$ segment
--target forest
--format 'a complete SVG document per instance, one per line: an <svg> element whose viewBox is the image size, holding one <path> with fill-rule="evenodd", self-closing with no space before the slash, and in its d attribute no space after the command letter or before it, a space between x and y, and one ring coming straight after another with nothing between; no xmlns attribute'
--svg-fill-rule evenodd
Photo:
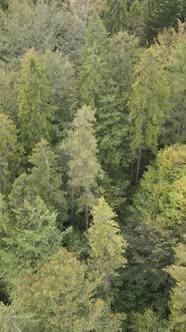
<svg viewBox="0 0 186 332"><path fill-rule="evenodd" d="M0 0L0 332L186 332L186 0Z"/></svg>

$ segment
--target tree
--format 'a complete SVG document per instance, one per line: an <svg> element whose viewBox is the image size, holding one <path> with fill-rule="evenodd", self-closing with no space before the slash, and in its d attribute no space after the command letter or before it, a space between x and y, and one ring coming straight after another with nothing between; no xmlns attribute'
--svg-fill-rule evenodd
<svg viewBox="0 0 186 332"><path fill-rule="evenodd" d="M0 113L4 113L16 123L17 119L17 112L18 108L17 101L17 93L16 84L17 76L18 76L17 72L5 70L6 69L1 69L0 74Z"/></svg>
<svg viewBox="0 0 186 332"><path fill-rule="evenodd" d="M184 0L158 0L154 1L148 0L143 2L145 2L145 11L146 15L145 16L147 37L150 42L152 42L154 37L157 37L158 33L162 31L164 29L162 28L172 27L176 28L177 26L178 19L182 19L184 21L185 16L186 12L186 9Z"/></svg>
<svg viewBox="0 0 186 332"><path fill-rule="evenodd" d="M11 184L14 180L16 176L16 174L18 170L20 160L21 152L21 146L18 144L17 139L17 132L16 127L11 119L9 119L7 115L2 113L0 113L0 190L2 193L6 193L10 191Z"/></svg>
<svg viewBox="0 0 186 332"><path fill-rule="evenodd" d="M128 105L130 110L130 114L132 125L132 136L131 147L134 152L138 147L138 156L136 176L137 181L139 177L142 149L147 148L155 153L158 145L158 139L161 134L163 125L169 116L172 105L170 101L170 88L164 68L161 63L161 60L158 55L158 48L152 47L144 51L142 55L139 63L136 67L136 80L133 85L133 89L129 99Z"/></svg>
<svg viewBox="0 0 186 332"><path fill-rule="evenodd" d="M36 52L31 48L25 55L22 61L20 76L18 82L18 117L20 129L20 138L24 145L27 152L30 152L33 147L43 138L49 139L52 127L51 122L53 118L53 109L49 103L49 99L50 87L46 75L46 70L44 66L40 62Z"/></svg>
<svg viewBox="0 0 186 332"><path fill-rule="evenodd" d="M2 252L2 260L3 264L2 268L7 282L11 288L11 295L14 296L14 288L15 284L19 278L26 273L37 270L37 265L47 260L49 256L59 250L62 240L62 236L57 228L56 222L57 212L52 212L48 209L43 201L38 196L31 202L25 200L23 206L14 211L15 216L14 225L10 219L9 222L9 232L4 237L4 244Z"/></svg>
<svg viewBox="0 0 186 332"><path fill-rule="evenodd" d="M93 222L90 227L88 231L88 237L90 248L89 253L93 263L98 270L100 274L104 280L106 289L109 289L110 285L110 278L116 274L116 270L121 267L125 265L126 261L124 257L125 250L126 246L126 242L120 233L119 225L114 221L116 215L105 201L102 196L98 201L97 205L93 208L92 212L93 218Z"/></svg>
<svg viewBox="0 0 186 332"><path fill-rule="evenodd" d="M138 59L139 54L138 41L132 34L131 36L126 32L120 32L113 35L113 36L109 43L107 59L105 67L106 67L106 84L98 101L96 129L99 153L98 155L101 166L105 173L105 177L101 183L105 191L104 194L108 202L114 209L118 209L120 212L126 197L126 188L129 182L129 171L128 166L131 160L130 139L130 134L129 111L127 105L128 98L131 91L131 86L134 79L134 66Z"/></svg>
<svg viewBox="0 0 186 332"><path fill-rule="evenodd" d="M57 155L53 151L46 140L42 139L32 150L32 155L28 159L29 163L33 166L30 169L30 174L28 175L27 188L31 196L39 196L44 201L48 208L52 209L55 208L58 212L60 221L64 220L66 216L65 209L66 211L66 205L64 192L62 188L62 173L59 168L57 164Z"/></svg>
<svg viewBox="0 0 186 332"><path fill-rule="evenodd" d="M175 279L176 283L175 287L173 288L171 292L170 311L171 311L170 318L170 331L179 332L184 332L186 328L186 305L185 301L186 283L186 261L185 257L186 245L186 238L185 236L184 241L184 242L179 244L176 248L175 253L176 259L174 264L167 268L166 269L167 272Z"/></svg>
<svg viewBox="0 0 186 332"><path fill-rule="evenodd" d="M123 0L116 1L108 0L107 1L107 7L103 16L103 19L104 21L108 32L112 34L116 33L120 31L124 31L126 29L127 25L127 1Z"/></svg>
<svg viewBox="0 0 186 332"><path fill-rule="evenodd" d="M19 308L17 307L15 302L14 302L9 305L4 305L1 301L0 303L0 324L1 332L22 332L27 330L28 331L36 331L37 329L36 330L37 323L31 315L27 315L19 313Z"/></svg>
<svg viewBox="0 0 186 332"><path fill-rule="evenodd" d="M185 229L185 213L186 183L185 173L186 169L185 165L186 155L186 146L177 144L162 150L158 153L156 162L152 165L148 166L148 170L145 174L141 182L139 191L135 197L134 204L141 215L142 220L156 229L160 231L164 230L168 231L169 230L178 237Z"/></svg>
<svg viewBox="0 0 186 332"><path fill-rule="evenodd" d="M128 15L128 21L127 23L129 32L133 33L140 38L140 42L144 40L144 20L142 4L137 0L135 0L130 7L130 9Z"/></svg>
<svg viewBox="0 0 186 332"><path fill-rule="evenodd" d="M64 52L64 53L77 58L77 53L82 43L84 33L85 25L81 19L76 15L72 15L72 13L64 8L57 0L51 1L44 1L46 0L37 1L34 5L33 1L22 0L21 3L17 0L11 0L8 9L5 13L1 12L0 16L1 20L0 31L0 57L4 62L9 63L13 62L15 64L26 51L32 47L37 50L44 50L48 49L55 50L57 49Z"/></svg>
<svg viewBox="0 0 186 332"><path fill-rule="evenodd" d="M166 321L165 321L160 317L151 309L147 309L143 314L137 313L133 314L131 327L132 325L132 331L137 332L166 332L167 330Z"/></svg>
<svg viewBox="0 0 186 332"><path fill-rule="evenodd" d="M73 64L72 64L67 56L57 50L54 52L47 50L40 58L41 62L42 62L46 69L46 75L51 88L49 98L52 105L54 109L54 124L56 128L56 139L59 140L64 134L64 130L69 124L72 120L73 115L77 102L77 84L75 78L75 69Z"/></svg>
<svg viewBox="0 0 186 332"><path fill-rule="evenodd" d="M184 143L186 138L186 133L185 129L186 125L186 98L185 94L186 78L186 41L185 34L183 34L183 38L179 37L176 44L173 48L169 58L169 67L168 65L169 73L169 78L171 90L171 98L174 105L172 112L172 125L171 127L172 133L168 133L169 137L172 136L172 141L175 143ZM182 26L179 27L182 29ZM184 29L184 24L183 27ZM180 33L181 35L181 30Z"/></svg>
<svg viewBox="0 0 186 332"><path fill-rule="evenodd" d="M62 247L59 252L52 256L46 263L41 266L36 274L29 274L24 277L21 282L17 282L17 296L22 309L34 314L40 323L40 330L56 332L60 330L66 332L103 331L106 326L108 332L120 331L121 315L112 314L106 303L98 297L94 297L95 288L94 283L90 282L86 275L87 269L85 265L79 261L70 253Z"/></svg>
<svg viewBox="0 0 186 332"><path fill-rule="evenodd" d="M100 166L97 159L97 145L95 135L95 131L93 126L95 121L95 111L89 107L85 106L78 110L75 116L71 126L67 133L68 136L66 140L62 145L64 149L69 156L70 159L68 163L69 168L68 172L69 180L69 184L71 188L73 194L75 193L77 197L77 201L80 211L85 210L85 215L86 229L88 229L88 225L89 223L88 219L89 209L93 205L94 201L93 189L96 184L96 177L100 170Z"/></svg>
<svg viewBox="0 0 186 332"><path fill-rule="evenodd" d="M101 14L104 10L106 6L106 0L67 0L67 3L69 3L69 6L73 13L77 14L79 16L87 23L89 16L96 13L97 14Z"/></svg>
<svg viewBox="0 0 186 332"><path fill-rule="evenodd" d="M96 14L89 19L87 30L85 37L85 43L81 51L81 64L79 72L81 92L81 100L88 105L95 107L97 106L97 100L101 93L104 84L105 56L107 52L107 34L103 23L100 18Z"/></svg>

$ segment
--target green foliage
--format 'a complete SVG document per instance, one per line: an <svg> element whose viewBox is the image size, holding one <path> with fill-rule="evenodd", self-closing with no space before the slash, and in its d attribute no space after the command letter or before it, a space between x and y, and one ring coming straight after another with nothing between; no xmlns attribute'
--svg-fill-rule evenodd
<svg viewBox="0 0 186 332"><path fill-rule="evenodd" d="M186 133L185 129L186 125L186 99L185 95L186 77L186 39L184 34L184 39L180 37L175 47L172 51L169 60L169 65L170 75L169 79L171 84L171 97L174 104L174 108L173 108L171 120L172 124L172 141L176 143L184 143L186 139ZM170 137L170 132L169 135Z"/></svg>
<svg viewBox="0 0 186 332"><path fill-rule="evenodd" d="M120 31L124 31L126 29L127 25L127 2L126 0L122 0L116 1L107 0L107 8L103 17L103 19L104 21L108 32L112 34L116 33Z"/></svg>
<svg viewBox="0 0 186 332"><path fill-rule="evenodd" d="M18 276L19 277L27 271L36 269L38 263L47 260L51 254L59 250L62 237L58 230L57 231L56 220L57 214L48 210L44 202L38 197L31 202L25 200L23 206L15 210L15 221L14 226L4 239L5 243L3 257L7 278L12 283L16 282Z"/></svg>
<svg viewBox="0 0 186 332"><path fill-rule="evenodd" d="M0 112L5 114L10 117L13 121L17 121L17 107L18 109L17 102L17 93L15 85L17 77L17 73L12 71L7 71L3 69L1 69L0 74Z"/></svg>
<svg viewBox="0 0 186 332"><path fill-rule="evenodd" d="M49 103L50 87L46 75L46 70L42 63L39 60L37 53L32 49L25 54L22 63L19 80L18 81L18 115L20 130L20 138L25 147L26 151L30 152L34 145L38 143L43 137L47 139L50 137L51 127L51 122L53 118L53 109Z"/></svg>
<svg viewBox="0 0 186 332"><path fill-rule="evenodd" d="M144 314L137 313L133 314L132 323L132 327L131 331L138 332L165 332L167 331L166 327L166 323L152 310L151 309L147 309L144 313Z"/></svg>
<svg viewBox="0 0 186 332"><path fill-rule="evenodd" d="M19 309L14 302L10 305L4 305L1 301L0 303L0 324L1 332L15 332L32 331L36 331L37 322L34 319L31 315L21 314L19 311Z"/></svg>
<svg viewBox="0 0 186 332"><path fill-rule="evenodd" d="M38 196L42 198L46 205L52 209L54 207L60 214L61 220L64 220L66 215L65 210L66 205L64 192L62 189L62 175L61 171L58 166L57 161L57 156L54 152L49 146L48 142L43 139L34 147L32 151L32 155L27 158L32 167L28 176L28 186L27 188L32 196Z"/></svg>
<svg viewBox="0 0 186 332"><path fill-rule="evenodd" d="M40 321L40 329L46 331L57 331L61 330L65 332L99 331L103 331L103 327L108 325L108 332L120 331L120 315L115 315L110 312L108 307L100 298L94 298L94 285L86 278L86 266L78 261L73 255L62 248L58 253L51 257L49 261L39 268L38 273L27 275L17 286L17 295L23 310L33 313Z"/></svg>
<svg viewBox="0 0 186 332"><path fill-rule="evenodd" d="M170 309L171 313L170 318L170 331L180 332L184 332L186 328L186 304L185 300L186 282L186 260L185 255L186 247L185 240L186 238L184 238L184 242L179 244L176 248L175 253L176 258L175 263L166 269L167 272L175 279L176 283L175 287L172 289L171 294Z"/></svg>
<svg viewBox="0 0 186 332"><path fill-rule="evenodd" d="M184 21L185 16L186 12L185 1L183 0L154 0L156 1L149 0L145 0L145 8L146 16L145 14L146 28L146 32L148 40L152 42L153 38L157 37L158 33L162 31L164 27L177 27L177 19L181 19Z"/></svg>
<svg viewBox="0 0 186 332"><path fill-rule="evenodd" d="M68 163L69 168L68 172L69 180L69 184L73 192L75 192L79 209L82 210L86 207L92 207L94 200L93 189L96 184L96 177L100 170L100 166L97 159L97 145L95 135L95 131L93 126L95 121L95 113L90 107L84 106L78 110L75 116L71 126L67 133L68 136L65 142L62 144L63 148L69 156L70 159ZM86 227L87 225L87 219L86 221Z"/></svg>
<svg viewBox="0 0 186 332"><path fill-rule="evenodd" d="M16 175L18 168L20 160L21 152L21 148L17 141L17 131L15 126L12 120L8 118L7 114L0 113L0 191L3 193L7 193L10 189L11 183L14 179Z"/></svg>
<svg viewBox="0 0 186 332"><path fill-rule="evenodd" d="M133 33L140 38L140 42L144 40L144 21L143 10L141 2L137 0L135 0L130 7L130 9L128 15L128 30Z"/></svg>
<svg viewBox="0 0 186 332"><path fill-rule="evenodd" d="M41 56L40 60L46 68L46 75L51 88L49 98L53 106L55 112L54 115L54 122L56 127L57 135L58 140L62 135L62 132L67 126L72 119L72 115L74 111L75 106L77 102L77 85L75 79L75 69L73 65L69 60L67 56L62 53L58 51L54 52L48 50Z"/></svg>
<svg viewBox="0 0 186 332"><path fill-rule="evenodd" d="M97 115L96 130L99 152L98 156L102 167L105 173L105 177L101 183L104 189L104 195L111 206L119 210L126 198L126 188L128 184L128 174L127 167L131 160L129 141L130 141L128 113L127 101L131 90L131 85L134 79L134 65L138 58L139 49L138 48L138 40L126 32L120 32L114 35L110 41L106 67L107 67L107 71L106 75L107 79L107 83L99 99L99 106L97 110Z"/></svg>
<svg viewBox="0 0 186 332"><path fill-rule="evenodd" d="M57 49L74 57L81 45L84 32L84 25L81 19L74 15L73 15L62 6L55 0L50 3L44 0L38 1L35 6L32 1L22 0L24 1L14 0L10 0L10 4L8 10L4 13L0 13L0 58L4 61L14 61L14 58L22 56L26 50L30 49L31 47L37 49L35 50Z"/></svg>
<svg viewBox="0 0 186 332"><path fill-rule="evenodd" d="M141 219L145 221L148 224L160 230L171 229L175 229L175 232L182 232L185 227L185 213L186 185L185 174L186 170L185 166L186 154L186 149L185 145L174 145L159 152L155 164L148 167L148 169L140 185L140 189L135 199L135 205L141 214Z"/></svg>
<svg viewBox="0 0 186 332"><path fill-rule="evenodd" d="M132 128L132 139L131 146L134 151L140 144L144 146L155 151L158 143L158 138L161 133L163 124L168 117L172 106L170 102L170 89L169 84L156 47L152 47L146 50L145 50L141 57L140 62L136 67L136 80L133 85L133 89L128 104L131 112L130 115L133 127Z"/></svg>
<svg viewBox="0 0 186 332"><path fill-rule="evenodd" d="M102 196L98 201L97 205L93 208L92 213L93 217L93 221L88 231L88 237L90 248L89 254L92 260L92 264L96 267L103 278L107 288L110 286L110 280L111 276L115 275L117 269L125 265L126 261L124 257L125 250L126 246L126 242L123 237L120 233L119 225L114 221L116 215L105 201Z"/></svg>
<svg viewBox="0 0 186 332"><path fill-rule="evenodd" d="M107 50L107 34L104 26L101 20L98 16L93 16L89 19L87 31L85 37L85 43L83 47L81 52L82 56L81 59L81 63L79 75L80 76L81 96L82 101L88 105L95 107L97 103L97 99L100 94L103 87L104 81L103 76L105 69L105 57Z"/></svg>

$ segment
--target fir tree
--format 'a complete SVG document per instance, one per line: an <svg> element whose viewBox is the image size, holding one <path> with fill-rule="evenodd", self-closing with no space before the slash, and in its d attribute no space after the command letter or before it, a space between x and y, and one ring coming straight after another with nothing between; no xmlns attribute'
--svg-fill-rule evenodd
<svg viewBox="0 0 186 332"><path fill-rule="evenodd" d="M89 107L85 106L78 110L76 114L72 123L71 128L67 133L68 137L64 143L63 146L70 159L68 164L69 166L68 174L69 178L69 184L71 188L73 195L75 194L80 211L85 210L86 228L88 228L88 212L89 208L93 206L94 198L93 189L96 184L96 177L100 169L100 166L97 159L97 145L95 135L94 125L95 119L95 111Z"/></svg>
<svg viewBox="0 0 186 332"><path fill-rule="evenodd" d="M53 109L49 103L49 99L50 87L46 75L46 70L44 66L40 62L37 53L31 48L25 55L22 61L20 75L18 82L18 114L20 137L21 140L24 145L27 152L30 152L34 145L38 143L42 138L49 139L52 127L51 122L53 118Z"/></svg>
<svg viewBox="0 0 186 332"><path fill-rule="evenodd" d="M102 196L98 201L97 205L93 208L92 212L93 218L93 222L90 227L88 231L88 237L90 248L89 253L93 263L98 270L100 274L103 278L106 288L109 289L110 285L110 280L112 276L116 274L116 270L121 267L125 265L126 261L124 255L126 247L126 242L120 232L119 226L114 219L116 215L105 201Z"/></svg>

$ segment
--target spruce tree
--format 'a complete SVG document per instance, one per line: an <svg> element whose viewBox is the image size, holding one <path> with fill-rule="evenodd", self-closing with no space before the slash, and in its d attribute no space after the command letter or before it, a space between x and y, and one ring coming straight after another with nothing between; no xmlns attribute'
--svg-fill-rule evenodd
<svg viewBox="0 0 186 332"><path fill-rule="evenodd" d="M106 289L108 290L110 286L111 277L115 275L117 269L125 265L126 261L124 255L126 247L126 242L120 232L119 226L115 220L116 215L113 211L105 201L102 196L98 201L97 205L93 208L92 213L93 217L93 221L88 231L87 235L90 247L89 253L93 264L99 272L103 279Z"/></svg>
<svg viewBox="0 0 186 332"><path fill-rule="evenodd" d="M139 63L136 67L136 79L133 85L133 89L129 99L128 105L130 110L132 140L131 143L131 147L134 152L138 148L138 156L136 176L137 181L139 177L142 149L148 149L155 153L158 145L158 139L162 132L163 125L170 115L170 110L172 109L172 105L170 101L170 87L164 68L161 63L161 59L159 57L157 47L152 47L144 51L142 55Z"/></svg>
<svg viewBox="0 0 186 332"><path fill-rule="evenodd" d="M94 126L95 120L95 111L89 107L85 106L78 110L75 116L71 126L67 133L68 136L66 140L63 144L63 147L69 157L68 167L69 185L71 189L73 196L75 195L79 209L80 211L84 210L85 212L86 230L89 224L88 220L89 208L93 206L94 202L94 188L96 184L96 177L100 170L100 166L97 159L97 142L96 142Z"/></svg>
<svg viewBox="0 0 186 332"><path fill-rule="evenodd" d="M120 31L124 31L126 29L127 25L127 1L125 0L111 1L113 0L107 0L107 7L103 16L103 20L105 23L107 30L111 35Z"/></svg>
<svg viewBox="0 0 186 332"><path fill-rule="evenodd" d="M0 113L0 191L3 193L8 193L10 190L12 182L15 178L16 177L20 161L20 158L22 149L20 145L17 140L17 132L16 127L12 120L8 118L7 114Z"/></svg>
<svg viewBox="0 0 186 332"><path fill-rule="evenodd" d="M28 180L28 184L27 188L32 196L39 196L44 201L48 208L54 208L58 211L59 215L58 217L61 221L65 219L66 215L65 211L66 209L65 195L62 186L62 173L59 168L57 162L57 156L49 145L49 144L46 140L42 139L32 150L32 155L28 157L28 161L32 166L29 170Z"/></svg>
<svg viewBox="0 0 186 332"><path fill-rule="evenodd" d="M82 48L81 55L81 65L79 71L80 82L81 90L81 97L82 101L88 105L95 107L97 106L97 102L103 88L104 84L105 61L105 57L107 50L107 34L105 28L101 19L96 15L89 18L87 30L85 37L85 43Z"/></svg>
<svg viewBox="0 0 186 332"><path fill-rule="evenodd" d="M30 153L35 144L37 144L42 138L49 139L50 137L52 127L51 122L53 118L53 109L49 103L49 99L50 87L46 75L46 70L42 63L39 60L39 58L35 50L31 49L25 55L22 61L21 65L20 76L18 82L18 117L19 123L20 141L24 144L26 152Z"/></svg>

